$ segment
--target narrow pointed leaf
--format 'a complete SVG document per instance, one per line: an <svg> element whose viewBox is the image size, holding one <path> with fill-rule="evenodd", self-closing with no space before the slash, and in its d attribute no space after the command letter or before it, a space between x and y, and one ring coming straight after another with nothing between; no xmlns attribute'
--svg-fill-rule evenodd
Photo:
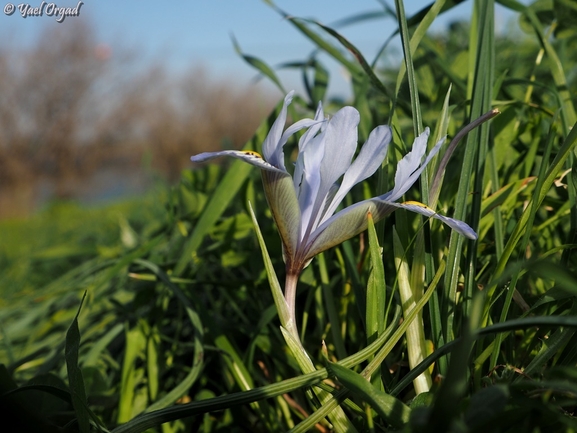
<svg viewBox="0 0 577 433"><path fill-rule="evenodd" d="M88 409L88 405L83 375L78 363L78 355L80 343L80 334L78 324L78 317L86 295L85 291L76 315L66 334L65 357L72 402L77 419L80 433L89 433L90 429L90 418Z"/></svg>
<svg viewBox="0 0 577 433"><path fill-rule="evenodd" d="M251 204L249 202L249 209L251 217L255 230L261 251L267 274L270 287L277 311L282 324L285 327L289 320L289 313L282 289L277 276L261 232Z"/></svg>
<svg viewBox="0 0 577 433"><path fill-rule="evenodd" d="M400 400L388 394L373 387L363 376L337 364L329 363L327 369L331 374L337 377L342 384L367 403L384 419L393 426L397 428L401 428L408 423L411 410Z"/></svg>

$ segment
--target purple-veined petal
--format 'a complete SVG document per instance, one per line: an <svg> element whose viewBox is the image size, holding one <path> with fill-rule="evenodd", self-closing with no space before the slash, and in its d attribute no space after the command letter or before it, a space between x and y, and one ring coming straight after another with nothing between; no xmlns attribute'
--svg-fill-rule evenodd
<svg viewBox="0 0 577 433"><path fill-rule="evenodd" d="M338 206L352 187L371 176L382 163L387 153L389 144L392 136L389 126L379 126L371 132L367 141L363 146L357 157L346 171L339 189L324 213L321 224L333 215Z"/></svg>
<svg viewBox="0 0 577 433"><path fill-rule="evenodd" d="M427 206L421 203L412 201L401 203L396 203L388 202L389 205L409 210L413 212L421 214L430 218L431 217L438 219L447 225L452 229L469 239L476 240L477 236L476 232L467 224L465 222L441 215L436 212Z"/></svg>
<svg viewBox="0 0 577 433"><path fill-rule="evenodd" d="M227 156L242 160L248 163L264 170L287 174L289 174L285 171L280 169L270 164L263 159L261 155L256 152L252 151L226 150L225 151L201 153L191 157L191 162L199 163L223 156Z"/></svg>
<svg viewBox="0 0 577 433"><path fill-rule="evenodd" d="M284 163L284 156L282 149L281 139L287 116L287 108L292 101L294 91L292 91L285 97L283 106L279 115L273 124L269 133L264 141L262 150L264 158L268 163L278 168L286 171Z"/></svg>

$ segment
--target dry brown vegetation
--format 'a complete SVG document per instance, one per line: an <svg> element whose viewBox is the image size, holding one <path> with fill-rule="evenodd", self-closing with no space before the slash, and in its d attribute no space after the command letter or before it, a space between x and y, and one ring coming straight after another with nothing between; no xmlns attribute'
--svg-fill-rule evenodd
<svg viewBox="0 0 577 433"><path fill-rule="evenodd" d="M189 166L189 156L200 151L222 147L239 147L250 137L273 103L253 88L239 90L230 83L210 80L202 68L192 65L187 75L175 76L160 63L144 65L137 54L123 47L110 47L99 44L89 24L84 21L77 20L69 25L46 28L33 47L16 49L6 42L0 45L0 217L22 215L33 210L40 197L75 198L81 193L81 185L98 172L113 170L128 176L143 173L143 156L148 155L153 170L172 182L178 180L182 169Z"/></svg>

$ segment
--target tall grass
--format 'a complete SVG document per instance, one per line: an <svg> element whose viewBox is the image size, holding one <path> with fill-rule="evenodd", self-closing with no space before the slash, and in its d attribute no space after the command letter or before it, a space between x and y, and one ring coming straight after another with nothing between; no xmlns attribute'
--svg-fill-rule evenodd
<svg viewBox="0 0 577 433"><path fill-rule="evenodd" d="M281 247L256 169L241 162L186 171L158 210L162 215L130 225L140 208L129 213L105 247L83 253L77 261L64 254L53 259L38 254L32 272L48 276L50 280L22 297L3 285L4 305L0 313L3 407L26 414L18 417L23 432L66 426L70 431L159 432L200 431L327 431L334 430L361 431L574 431L577 423L573 413L577 404L576 362L577 288L575 249L577 228L575 153L577 134L575 112L575 7L568 2L528 7L511 0L499 2L516 13L526 33L502 36L495 33L493 1L472 2L470 25L454 25L446 35L428 35L427 28L456 2L437 1L413 17L405 17L401 0L396 2L397 22L405 59L400 71L380 70L378 59L368 59L334 28L293 17L268 2L296 28L350 72L354 105L361 112L360 143L377 124L389 123L394 132L394 146L379 174L350 193L348 204L384 192L393 181L393 164L406 154L413 137L429 125L435 138L454 137L464 125L495 108L502 113L471 132L455 149L447 145L406 198L421 201L440 212L468 222L479 233L478 241L468 241L438 224L400 210L364 233L316 257L298 280L297 305L300 336L316 370L303 375L283 338L270 288L285 276ZM293 104L293 118L310 117L330 77L315 53L300 64L307 79L306 93ZM85 224L54 243L65 251L96 231L99 222ZM277 115L273 112L244 148L257 151ZM249 63L280 84L274 72L264 61L243 53ZM340 108L336 101L324 100L327 113ZM10 248L2 249L4 263L14 257ZM59 277L50 272L50 267L62 268ZM40 275L28 275L30 283L40 281ZM442 159L443 152L453 152L449 161ZM256 237L251 211L259 227Z"/></svg>

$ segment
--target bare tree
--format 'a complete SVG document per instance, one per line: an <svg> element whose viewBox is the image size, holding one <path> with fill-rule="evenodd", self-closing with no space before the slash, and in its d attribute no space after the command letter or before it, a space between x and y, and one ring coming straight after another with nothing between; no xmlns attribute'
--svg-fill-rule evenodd
<svg viewBox="0 0 577 433"><path fill-rule="evenodd" d="M51 185L57 198L75 197L79 192L78 186L96 171L116 167L122 175L139 170L143 154L147 152L152 155L152 166L170 181L177 181L182 169L189 166L189 155L200 151L222 147L238 147L248 140L272 104L253 89L238 90L229 82L211 81L201 68L194 67L183 77L177 77L160 62L143 66L136 51L119 46L109 47L98 43L90 25L86 21L75 20L66 26L47 27L31 50L0 43L0 206L0 214L6 214L6 197L26 186L26 195L18 191L17 196L33 200L36 187L40 183Z"/></svg>

